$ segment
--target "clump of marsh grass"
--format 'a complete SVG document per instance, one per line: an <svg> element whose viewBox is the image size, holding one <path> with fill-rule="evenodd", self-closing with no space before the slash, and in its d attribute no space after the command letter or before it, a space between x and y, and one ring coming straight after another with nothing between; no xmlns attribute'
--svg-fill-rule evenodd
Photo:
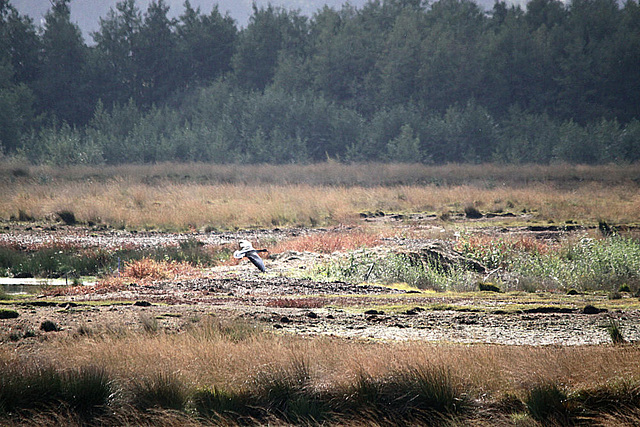
<svg viewBox="0 0 640 427"><path fill-rule="evenodd" d="M535 420L542 422L550 422L554 423L565 424L569 415L567 405L567 394L559 387L554 383L543 383L534 386L528 391L524 401L528 411Z"/></svg>
<svg viewBox="0 0 640 427"><path fill-rule="evenodd" d="M624 411L630 408L637 408L640 401L640 386L636 383L626 380L618 380L579 389L569 395L571 399L585 414L593 417L603 413L613 414Z"/></svg>
<svg viewBox="0 0 640 427"><path fill-rule="evenodd" d="M425 419L431 419L445 415L451 415L462 414L470 408L471 403L459 383L447 368L419 366L393 371L382 377L373 377L363 372L359 373L352 384L348 386L338 407L340 411L349 414L366 413L389 417L396 420Z"/></svg>
<svg viewBox="0 0 640 427"><path fill-rule="evenodd" d="M262 332L262 328L258 324L249 322L241 318L233 319L214 318L210 316L196 325L189 326L189 333L195 338L199 340L210 341L226 341L238 343L247 340L252 337L256 337Z"/></svg>
<svg viewBox="0 0 640 427"><path fill-rule="evenodd" d="M313 385L312 378L309 368L308 363L303 360L295 360L290 365L263 372L256 376L253 381L253 394L256 400L256 405L281 418L290 422L299 423L314 421L318 422L328 417L328 410L327 399Z"/></svg>
<svg viewBox="0 0 640 427"><path fill-rule="evenodd" d="M215 387L200 387L193 391L190 398L190 406L199 416L208 418L221 419L225 417L237 417L243 414L250 415L251 409L249 396L245 393L233 393L214 386Z"/></svg>
<svg viewBox="0 0 640 427"><path fill-rule="evenodd" d="M155 408L176 410L180 411L185 409L188 399L188 390L184 383L174 374L164 373L157 373L151 376L138 379L134 379L131 383L129 392L130 394L129 400L134 407L143 410L149 410Z"/></svg>
<svg viewBox="0 0 640 427"><path fill-rule="evenodd" d="M62 405L79 414L86 415L103 409L114 397L117 390L113 381L104 369L92 366L64 371L59 371L51 367L38 367L31 365L24 366L12 365L0 367L0 414L18 413L23 411L36 410L45 410L58 405Z"/></svg>
<svg viewBox="0 0 640 427"><path fill-rule="evenodd" d="M151 334L159 332L160 326L158 320L153 314L143 313L139 317L140 324L141 324L144 331Z"/></svg>
<svg viewBox="0 0 640 427"><path fill-rule="evenodd" d="M619 322L611 318L607 327L607 331L614 345L615 344L623 344L627 342L623 335Z"/></svg>

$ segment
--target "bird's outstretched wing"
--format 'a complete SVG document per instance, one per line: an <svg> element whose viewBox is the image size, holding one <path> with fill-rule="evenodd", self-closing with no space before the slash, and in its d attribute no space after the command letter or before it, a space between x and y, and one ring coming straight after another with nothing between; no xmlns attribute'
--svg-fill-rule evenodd
<svg viewBox="0 0 640 427"><path fill-rule="evenodd" d="M261 272L265 272L266 270L265 266L263 261L256 251L251 251L245 254L245 255Z"/></svg>

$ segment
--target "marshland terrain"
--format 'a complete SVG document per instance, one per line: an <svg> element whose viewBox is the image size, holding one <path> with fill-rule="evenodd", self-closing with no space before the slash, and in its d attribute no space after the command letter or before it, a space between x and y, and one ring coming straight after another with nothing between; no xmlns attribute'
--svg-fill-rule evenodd
<svg viewBox="0 0 640 427"><path fill-rule="evenodd" d="M491 165L437 167L381 165L351 166L327 164L310 166L234 168L194 165L54 169L20 165L3 165L0 244L5 282L31 276L43 283L24 294L3 293L0 356L5 387L24 399L0 396L5 420L42 425L61 423L118 424L354 423L447 422L458 424L632 423L638 420L638 366L640 260L637 167L500 167ZM270 251L264 256L268 272L261 274L246 259L239 262L230 257L240 238ZM80 383L92 390L93 401L50 390L41 384L55 376L55 384ZM30 385L31 395L19 386L33 380L43 389Z"/></svg>

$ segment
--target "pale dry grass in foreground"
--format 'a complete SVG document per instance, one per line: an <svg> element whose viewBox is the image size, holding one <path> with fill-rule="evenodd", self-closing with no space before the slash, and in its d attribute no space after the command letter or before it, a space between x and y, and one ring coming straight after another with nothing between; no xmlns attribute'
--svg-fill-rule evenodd
<svg viewBox="0 0 640 427"><path fill-rule="evenodd" d="M160 185L147 185L119 179L104 183L61 182L44 185L28 182L8 184L0 182L0 218L18 217L20 211L37 219L55 219L55 213L64 210L72 211L80 222L104 223L114 227L155 228L174 230L199 229L205 227L212 229L228 229L253 227L310 226L352 224L358 221L360 212L410 213L425 212L438 214L464 212L465 207L472 205L485 212L529 212L535 220L572 221L592 223L602 220L618 224L636 223L640 221L640 193L625 185L613 186L592 183L567 189L540 183L525 187L502 186L487 188L465 185L445 187L437 186L353 187L317 186L299 184L258 186L242 184L230 184L164 183Z"/></svg>
<svg viewBox="0 0 640 427"><path fill-rule="evenodd" d="M186 383L195 386L215 386L230 390L242 390L257 374L289 368L303 360L308 366L314 383L330 387L347 387L361 372L375 377L413 366L429 366L444 367L463 383L471 394L499 398L506 393L520 394L532 385L546 381L561 384L569 389L584 388L619 381L640 381L640 365L634 362L640 355L640 348L633 346L546 347L434 344L419 342L388 343L351 341L322 337L312 339L237 330L232 326L226 335L221 335L211 320L202 320L200 324L185 332L177 334L110 333L54 339L39 344L28 354L18 354L6 348L0 350L0 361L31 358L48 362L60 369L90 365L103 367L114 376L121 379L150 377L158 373L176 374Z"/></svg>

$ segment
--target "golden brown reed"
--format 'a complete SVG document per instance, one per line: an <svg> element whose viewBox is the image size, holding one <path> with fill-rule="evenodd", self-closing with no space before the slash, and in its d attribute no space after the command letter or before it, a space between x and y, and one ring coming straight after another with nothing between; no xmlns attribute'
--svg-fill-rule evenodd
<svg viewBox="0 0 640 427"><path fill-rule="evenodd" d="M39 220L55 220L57 211L72 211L80 222L102 223L117 227L177 230L293 226L317 226L355 223L362 212L447 214L464 212L465 207L473 206L485 213L494 212L529 213L536 221L573 221L593 223L602 220L618 224L636 223L640 221L640 193L634 180L638 175L636 166L611 166L589 167L532 166L522 167L486 165L428 167L419 165L348 165L328 163L308 166L259 166L254 168L204 165L168 165L54 169L30 167L27 176L14 177L0 174L0 219L18 218L20 211Z"/></svg>
<svg viewBox="0 0 640 427"><path fill-rule="evenodd" d="M466 184L481 185L527 185L537 182L552 182L569 186L585 182L596 182L608 184L618 184L637 181L640 171L640 164L624 165L609 164L592 166L562 164L544 165L460 164L433 165L413 164L376 163L347 164L331 161L321 163L301 165L221 165L201 163L165 163L138 165L134 164L114 166L71 166L67 167L37 166L11 161L0 162L0 181L14 181L18 179L34 179L40 181L106 181L123 178L133 182L149 183L167 180L174 182L196 181L217 184L225 183L268 184L284 185L289 184L366 186L385 186L423 184L454 185Z"/></svg>
<svg viewBox="0 0 640 427"><path fill-rule="evenodd" d="M79 221L103 223L116 227L179 229L210 227L214 229L285 226L303 226L349 224L357 221L361 212L380 210L387 213L426 213L462 212L467 204L475 205L481 210L520 213L524 210L540 220L595 222L601 219L618 224L635 223L640 220L640 194L625 187L608 187L592 184L568 191L541 184L520 188L503 187L488 189L466 186L443 187L425 186L376 187L372 188L353 187L349 188L299 185L253 187L246 185L233 185L169 184L161 186L114 182L89 184L62 183L45 186L20 184L2 188L3 197L0 201L0 218L8 219L22 211L39 220L55 219L55 213L64 210L71 210Z"/></svg>

